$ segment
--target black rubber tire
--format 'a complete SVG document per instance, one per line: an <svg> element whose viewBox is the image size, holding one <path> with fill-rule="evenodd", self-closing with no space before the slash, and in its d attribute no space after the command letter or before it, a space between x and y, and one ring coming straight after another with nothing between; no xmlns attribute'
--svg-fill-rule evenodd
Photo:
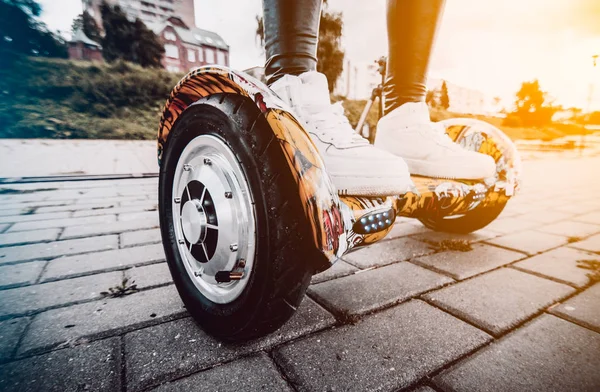
<svg viewBox="0 0 600 392"><path fill-rule="evenodd" d="M266 120L250 99L234 94L216 94L200 100L186 109L172 129L165 148L159 175L159 208L161 233L167 261L176 286L187 309L199 325L210 334L226 341L242 341L262 336L274 331L287 321L301 303L315 268L311 266L316 250L310 236L310 229L305 219L297 187L282 150ZM177 248L172 219L172 188L177 161L186 145L195 137L201 134L209 134L220 138L229 145L240 163L247 178L254 201L257 243L254 264L244 291L232 303L220 304L212 302L197 289L186 271Z"/></svg>
<svg viewBox="0 0 600 392"><path fill-rule="evenodd" d="M423 217L419 219L424 226L435 231L459 234L467 234L481 229L487 226L497 218L503 210L506 205L506 201L489 207L477 208L468 212L461 217L450 219Z"/></svg>

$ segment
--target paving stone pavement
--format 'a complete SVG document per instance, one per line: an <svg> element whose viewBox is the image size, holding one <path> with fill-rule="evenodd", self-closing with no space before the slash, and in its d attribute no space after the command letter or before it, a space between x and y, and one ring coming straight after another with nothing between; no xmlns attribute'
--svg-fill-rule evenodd
<svg viewBox="0 0 600 392"><path fill-rule="evenodd" d="M174 287L162 248L158 223L156 178L49 182L0 185L0 211L0 390L5 391L260 391L493 391L600 390L600 283L593 283L594 271L580 268L581 260L600 261L600 186L590 168L600 167L600 157L586 156L579 158L566 154L524 161L524 186L497 220L484 229L466 236L431 232L415 220L400 218L389 236L377 245L350 253L329 270L314 276L307 295L292 319L272 335L242 344L225 344L204 333L188 315ZM436 251L436 241L463 240L472 243L472 251ZM122 284L137 286L127 295L114 299L103 293Z"/></svg>

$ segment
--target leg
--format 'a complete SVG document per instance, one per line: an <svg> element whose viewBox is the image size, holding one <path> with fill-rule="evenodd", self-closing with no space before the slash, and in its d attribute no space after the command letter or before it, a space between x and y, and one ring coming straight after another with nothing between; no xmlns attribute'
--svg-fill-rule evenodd
<svg viewBox="0 0 600 392"><path fill-rule="evenodd" d="M329 176L340 194L385 196L405 193L411 184L408 170L402 159L384 151L378 150L354 132L347 119L341 105L331 105L326 75L316 72L316 58L321 4L321 0L263 0L265 44L266 56L265 75L270 86L306 125L306 129L324 161Z"/></svg>
<svg viewBox="0 0 600 392"><path fill-rule="evenodd" d="M462 179L481 179L494 176L496 168L494 160L489 156L465 150L453 142L446 134L443 126L431 122L428 108L424 100L426 93L426 77L432 47L443 9L444 0L387 0L387 18L389 41L389 59L383 95L384 103L384 116L379 121L375 145L403 158L408 166L410 173L423 176Z"/></svg>
<svg viewBox="0 0 600 392"><path fill-rule="evenodd" d="M317 51L318 35L322 0L263 0L265 49L266 55L265 73L269 86L284 75L299 75L303 73L316 70L317 60L316 55Z"/></svg>
<svg viewBox="0 0 600 392"><path fill-rule="evenodd" d="M384 114L388 113L407 102L419 102L424 101L426 94L426 82L430 56L443 11L445 0L387 0L387 18L389 49L387 72L384 87Z"/></svg>

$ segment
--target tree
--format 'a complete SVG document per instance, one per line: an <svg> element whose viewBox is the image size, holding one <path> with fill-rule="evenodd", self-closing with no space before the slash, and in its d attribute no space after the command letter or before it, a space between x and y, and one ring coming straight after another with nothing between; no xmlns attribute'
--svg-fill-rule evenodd
<svg viewBox="0 0 600 392"><path fill-rule="evenodd" d="M317 56L318 60L317 67L317 71L322 73L327 76L329 91L333 91L339 78L343 71L343 65L345 53L341 48L341 39L343 28L342 12L331 12L327 11L327 0L323 1L325 8L321 14L319 30L319 40L317 50ZM257 16L257 28L256 33L259 38L262 46L264 44L264 25L263 18Z"/></svg>
<svg viewBox="0 0 600 392"><path fill-rule="evenodd" d="M66 57L67 53L66 44L63 39L48 30L45 24L36 20L35 17L39 16L41 12L41 6L34 0L0 0L0 51L13 54L34 55L52 57ZM0 54L0 58L4 58L6 54Z"/></svg>
<svg viewBox="0 0 600 392"><path fill-rule="evenodd" d="M547 93L541 90L538 80L537 79L530 82L523 82L520 89L516 94L516 99L515 103L516 109L513 114L521 120L524 126L543 126L551 123L552 116L559 109L548 102Z"/></svg>
<svg viewBox="0 0 600 392"><path fill-rule="evenodd" d="M92 40L98 43L102 43L102 37L100 29L95 20L86 10L83 13L79 15L73 20L72 27L72 32L74 33L77 31L82 29L85 35Z"/></svg>
<svg viewBox="0 0 600 392"><path fill-rule="evenodd" d="M448 110L450 103L448 92L448 89L445 80L444 80L441 87L440 96L439 102L441 107L446 110Z"/></svg>
<svg viewBox="0 0 600 392"><path fill-rule="evenodd" d="M138 19L131 23L119 6L113 6L103 3L101 7L103 26L105 34L101 42L103 49L103 56L109 62L117 59L121 59L137 63L144 67L161 67L161 60L164 53L164 48L156 35L146 27L144 23Z"/></svg>

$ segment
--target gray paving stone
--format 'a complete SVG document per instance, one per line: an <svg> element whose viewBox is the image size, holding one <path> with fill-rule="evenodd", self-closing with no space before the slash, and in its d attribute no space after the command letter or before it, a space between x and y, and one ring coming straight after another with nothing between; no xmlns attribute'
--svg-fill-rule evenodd
<svg viewBox="0 0 600 392"><path fill-rule="evenodd" d="M451 313L467 320L481 328L497 336L519 324L543 309L572 293L574 288L509 268L503 268L439 290L425 295L425 298Z"/></svg>
<svg viewBox="0 0 600 392"><path fill-rule="evenodd" d="M118 215L118 221L122 221L124 222L129 221L150 220L154 220L158 221L158 210L152 211L140 211L136 212L122 213Z"/></svg>
<svg viewBox="0 0 600 392"><path fill-rule="evenodd" d="M0 288L4 289L5 288L16 287L22 285L35 283L41 272L46 262L40 261L31 262L12 265L0 266Z"/></svg>
<svg viewBox="0 0 600 392"><path fill-rule="evenodd" d="M124 336L128 387L135 391L181 376L254 352L262 350L292 339L326 328L334 324L334 318L309 298L305 297L298 310L284 326L274 333L263 338L240 344L225 344L203 332L191 318L183 319L128 333Z"/></svg>
<svg viewBox="0 0 600 392"><path fill-rule="evenodd" d="M578 267L577 260L593 259L600 260L600 255L596 255L583 251L567 247L562 247L533 257L517 263L513 266L526 271L529 271L567 283L581 287L588 284L589 278L586 276L589 271Z"/></svg>
<svg viewBox="0 0 600 392"><path fill-rule="evenodd" d="M45 229L22 232L0 234L0 246L18 245L32 243L53 241L57 239L61 229L55 228L50 229Z"/></svg>
<svg viewBox="0 0 600 392"><path fill-rule="evenodd" d="M398 218L391 231L387 234L385 238L388 239L403 237L410 235L425 233L426 234L432 233L432 231L424 226L418 221L414 219Z"/></svg>
<svg viewBox="0 0 600 392"><path fill-rule="evenodd" d="M48 259L66 255L70 255L118 248L118 236L112 236L106 236L54 242L11 247L0 248L0 264L41 259Z"/></svg>
<svg viewBox="0 0 600 392"><path fill-rule="evenodd" d="M380 242L362 249L355 251L344 256L344 260L361 269L385 265L400 261L404 261L412 258L418 256L433 252L433 249L424 243L410 238L400 238L392 240Z"/></svg>
<svg viewBox="0 0 600 392"><path fill-rule="evenodd" d="M495 232L487 229L483 229L478 231L466 234L460 234L439 232L429 231L429 232L411 236L411 238L417 239L421 241L428 242L440 242L446 240L459 240L466 241L470 243L478 242L487 240L501 235L501 233Z"/></svg>
<svg viewBox="0 0 600 392"><path fill-rule="evenodd" d="M527 230L521 232L502 236L488 240L487 242L530 254L530 255L538 253L563 245L567 243L567 238L559 235L544 233L532 230Z"/></svg>
<svg viewBox="0 0 600 392"><path fill-rule="evenodd" d="M168 266L166 262L159 263L147 266L135 267L125 271L125 275L135 282L138 289L142 289L154 286L162 285L173 282Z"/></svg>
<svg viewBox="0 0 600 392"><path fill-rule="evenodd" d="M129 221L92 224L88 225L67 227L61 236L61 239L65 239L86 237L111 234L116 234L128 231L135 230L154 228L159 226L158 216L149 219Z"/></svg>
<svg viewBox="0 0 600 392"><path fill-rule="evenodd" d="M313 276L311 282L313 284L320 283L329 280L338 278L352 274L359 270L353 266L347 263L342 260L338 260L332 267L320 273Z"/></svg>
<svg viewBox="0 0 600 392"><path fill-rule="evenodd" d="M121 247L128 247L138 245L148 244L153 243L157 243L162 241L160 230L159 227L155 229L141 230L130 232L125 232L120 235L120 243Z"/></svg>
<svg viewBox="0 0 600 392"><path fill-rule="evenodd" d="M433 379L443 390L464 391L493 391L502 392L525 391L535 392L556 391L598 391L600 384L600 335L596 333L551 315L542 315L524 327L483 349L474 355L460 362Z"/></svg>
<svg viewBox="0 0 600 392"><path fill-rule="evenodd" d="M24 331L29 321L28 317L11 319L0 322L0 362L11 358L21 335ZM2 369L0 366L0 373L2 373Z"/></svg>
<svg viewBox="0 0 600 392"><path fill-rule="evenodd" d="M20 215L4 216L0 217L0 223L15 223L28 222L49 220L69 218L71 212L56 212L54 213L36 213L32 214Z"/></svg>
<svg viewBox="0 0 600 392"><path fill-rule="evenodd" d="M136 264L146 264L164 260L164 251L161 243L154 245L148 245L123 249L119 249L60 258L51 261L42 276L42 280L47 281L67 277L88 274L100 271L123 269Z"/></svg>
<svg viewBox="0 0 600 392"><path fill-rule="evenodd" d="M528 212L519 216L519 218L525 219L537 222L545 223L545 224L557 222L573 217L573 213L569 213L545 209L541 209L543 210L539 210Z"/></svg>
<svg viewBox="0 0 600 392"><path fill-rule="evenodd" d="M310 286L309 294L328 309L343 319L352 318L392 305L429 290L436 288L453 281L452 279L406 262L391 265L358 273L342 278Z"/></svg>
<svg viewBox="0 0 600 392"><path fill-rule="evenodd" d="M336 329L313 335L278 348L274 352L275 359L283 370L286 376L297 389L303 391L391 391L410 386L426 375L480 346L490 340L490 336L436 308L417 300L414 300L366 318L357 324Z"/></svg>
<svg viewBox="0 0 600 392"><path fill-rule="evenodd" d="M90 338L100 338L164 321L184 315L185 311L175 287L171 285L165 287L144 291L119 298L112 298L46 311L35 316L19 348L19 355L43 351L63 343L67 344Z"/></svg>
<svg viewBox="0 0 600 392"><path fill-rule="evenodd" d="M36 201L21 203L0 203L0 216L15 215L14 211L20 211L20 214L27 214L33 211L37 213L55 212L57 211L45 211L44 209L47 207L54 207L65 206L74 202L75 201L71 200L66 201ZM8 211L13 213L4 213Z"/></svg>
<svg viewBox="0 0 600 392"><path fill-rule="evenodd" d="M99 216L95 216L75 218L53 219L40 221L16 223L7 232L15 232L24 231L47 228L67 227L74 226L80 226L84 227L88 225L99 224L104 224L111 223L116 221L116 215L103 215Z"/></svg>
<svg viewBox="0 0 600 392"><path fill-rule="evenodd" d="M505 234L507 234L530 229L543 226L542 222L538 222L526 219L523 219L517 216L518 217L511 217L501 218L494 221L486 227L486 229Z"/></svg>
<svg viewBox="0 0 600 392"><path fill-rule="evenodd" d="M600 225L593 224L575 221L561 221L561 222L545 225L538 228L538 230L549 233L554 234L570 237L572 236L583 237L600 232Z"/></svg>
<svg viewBox="0 0 600 392"><path fill-rule="evenodd" d="M149 201L152 202L157 203L157 197L153 197L149 198L148 197L144 198L132 198L128 200L123 200L119 202L119 206L124 207L131 206L135 206L146 205Z"/></svg>
<svg viewBox="0 0 600 392"><path fill-rule="evenodd" d="M600 211L597 211L581 215L574 217L573 216L573 220L599 225L600 225ZM600 204L599 207L600 209Z"/></svg>
<svg viewBox="0 0 600 392"><path fill-rule="evenodd" d="M455 279L461 280L499 267L523 258L526 255L484 244L477 243L472 245L473 250L465 252L459 251L443 251L429 255L418 257L412 260L413 262L426 267L449 275Z"/></svg>
<svg viewBox="0 0 600 392"><path fill-rule="evenodd" d="M116 203L120 206L125 206L121 203L127 202L134 203L138 203L145 202L149 199L145 196L130 196L126 197L118 196L113 197L107 197L99 199L77 199L75 203L76 206L86 206L103 204L110 203Z"/></svg>
<svg viewBox="0 0 600 392"><path fill-rule="evenodd" d="M105 208L83 209L78 210L73 212L73 217L78 217L98 215L116 214L127 213L140 212L152 209L153 211L155 208L155 204L148 202L148 204L144 205L125 207L117 207L115 202L109 206Z"/></svg>
<svg viewBox="0 0 600 392"><path fill-rule="evenodd" d="M44 309L54 307L65 304L98 298L102 298L101 292L108 291L109 288L120 284L122 280L122 276L121 272L112 272L110 273L100 274L84 277L22 287L2 291L0 294L2 301L0 301L0 317L4 317L8 315L23 315Z"/></svg>
<svg viewBox="0 0 600 392"><path fill-rule="evenodd" d="M599 234L588 238L582 241L573 243L569 246L576 248L592 252L600 253L600 234Z"/></svg>
<svg viewBox="0 0 600 392"><path fill-rule="evenodd" d="M574 297L552 308L551 311L554 314L594 330L600 333L600 283L596 283L596 284L587 289Z"/></svg>
<svg viewBox="0 0 600 392"><path fill-rule="evenodd" d="M4 232L7 228L11 226L11 224L0 224L0 233Z"/></svg>
<svg viewBox="0 0 600 392"><path fill-rule="evenodd" d="M76 347L56 351L43 355L25 359L7 364L0 368L0 390L7 392L35 392L58 391L71 392L87 391L112 392L121 390L120 376L121 370L120 341L117 337L88 344L83 344Z"/></svg>
<svg viewBox="0 0 600 392"><path fill-rule="evenodd" d="M286 383L269 357L262 352L261 354L249 356L193 375L176 381L164 384L157 388L152 390L154 392L178 392L180 391L199 392L207 390L218 392L253 392L257 391L274 392L291 392L293 391Z"/></svg>
<svg viewBox="0 0 600 392"><path fill-rule="evenodd" d="M104 202L90 203L76 204L73 202L68 204L52 206L45 207L41 207L36 210L36 213L48 213L70 211L73 215L73 217L77 217L74 215L79 211L90 211L106 209L112 208L117 206L119 204L116 202ZM106 215L106 213L102 213L101 215ZM83 216L88 216L86 215L80 215Z"/></svg>
<svg viewBox="0 0 600 392"><path fill-rule="evenodd" d="M598 209L598 204L587 204L584 202L574 202L576 203L571 203L558 206L556 210L569 213L576 214L586 214Z"/></svg>

